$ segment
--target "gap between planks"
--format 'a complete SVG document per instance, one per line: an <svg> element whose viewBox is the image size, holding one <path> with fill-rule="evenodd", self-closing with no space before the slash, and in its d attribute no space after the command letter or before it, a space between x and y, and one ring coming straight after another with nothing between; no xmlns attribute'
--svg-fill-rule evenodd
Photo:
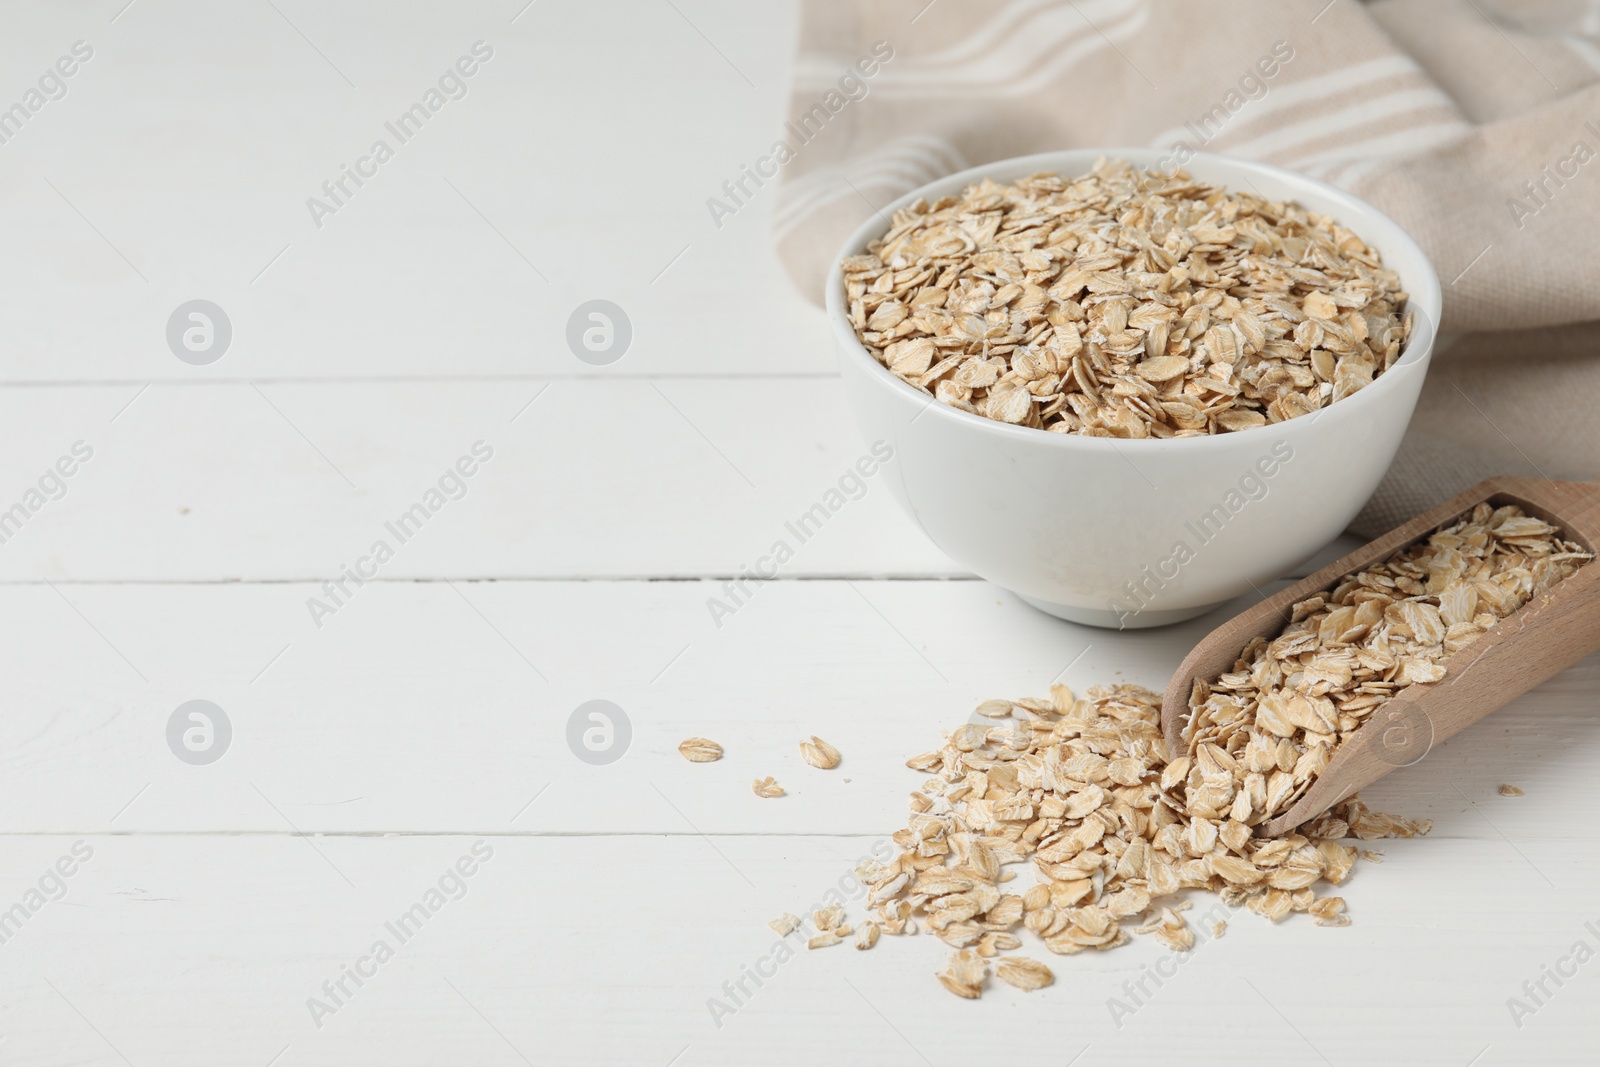
<svg viewBox="0 0 1600 1067"><path fill-rule="evenodd" d="M880 838L888 835L863 832L788 831L718 831L702 832L690 830L636 831L621 830L611 831L512 830L498 829L315 831L253 830L88 830L52 829L35 831L17 830L0 832L0 841L13 838L91 837L96 838L252 838L275 839L306 838L444 838L459 837L520 838L629 838L814 839L851 840Z"/></svg>
<svg viewBox="0 0 1600 1067"><path fill-rule="evenodd" d="M752 581L749 575L725 572L684 575L572 575L395 577L366 579L363 584L382 585L421 585L451 583L491 584L498 583L659 583L724 582L742 579ZM0 587L49 585L94 587L143 586L267 586L305 584L319 585L327 580L325 575L302 577L253 579L237 578L198 579L0 579ZM854 582L953 583L986 581L979 576L971 574L892 574L829 573L781 576L759 580L763 583ZM1282 576L1274 581L1297 581L1310 572L1298 567L1294 572Z"/></svg>
<svg viewBox="0 0 1600 1067"><path fill-rule="evenodd" d="M504 839L585 839L608 838L763 839L874 840L887 837L889 833L805 831L722 831L664 830L660 831L608 830L583 831L482 829L418 830L347 830L309 831L264 830L86 830L51 829L38 831L18 830L0 831L0 842L11 839L75 837L98 838L235 838L290 839L297 838L330 839L441 838L474 837ZM1492 833L1452 833L1435 830L1426 835L1426 840L1482 841L1499 839ZM1547 837L1525 835L1518 840L1558 842L1571 840L1570 834L1557 834ZM1379 839L1378 847L1395 847L1401 839Z"/></svg>
<svg viewBox="0 0 1600 1067"><path fill-rule="evenodd" d="M749 381L828 380L841 378L838 371L761 373L757 372L668 372L636 373L620 371L611 373L577 372L559 375L541 374L505 374L350 376L313 377L307 375L194 378L166 378L0 379L0 388L88 388L156 385L194 387L229 385L361 385L465 383L478 384L501 382L638 381Z"/></svg>
<svg viewBox="0 0 1600 1067"><path fill-rule="evenodd" d="M639 583L754 580L749 575L727 572L689 575L578 575L397 577L364 579L366 585L395 585L463 583ZM234 578L204 579L0 579L0 586L210 586L217 585L262 586L305 584L319 585L327 579L326 575L303 577L254 579ZM832 573L816 575L780 575L771 579L759 579L763 584L803 582L976 582L984 580L975 575L869 574Z"/></svg>

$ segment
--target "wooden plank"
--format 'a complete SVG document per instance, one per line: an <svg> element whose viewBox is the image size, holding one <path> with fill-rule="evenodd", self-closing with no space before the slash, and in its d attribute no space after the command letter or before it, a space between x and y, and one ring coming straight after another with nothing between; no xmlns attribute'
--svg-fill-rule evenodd
<svg viewBox="0 0 1600 1067"><path fill-rule="evenodd" d="M352 384L40 387L0 389L0 513L20 501L77 441L94 451L57 500L40 499L20 531L1 526L0 580L321 580L333 578L385 540L395 556L376 570L380 578L736 575L759 564L781 539L793 549L782 576L960 575L889 497L886 468L863 480L853 466L867 452L833 379L717 380L692 382L475 382ZM420 502L480 440L494 454L451 500L437 497L425 530L403 543L388 526ZM789 528L818 503L837 505L796 532Z"/></svg>
<svg viewBox="0 0 1600 1067"><path fill-rule="evenodd" d="M1573 879L1556 891L1530 879L1500 841L1441 837L1390 844L1384 865L1367 866L1347 885L1354 925L1326 930L1298 916L1276 926L1247 913L1234 916L1225 936L1174 962L1148 937L1115 952L1061 958L1030 948L1056 970L1056 986L1028 995L994 982L980 1002L958 1002L933 981L948 952L935 938L884 939L874 951L804 951L774 966L767 918L820 901L874 845L871 837L731 838L708 843L685 837L492 839L467 836L307 839L213 836L0 838L8 905L79 841L93 852L65 882L66 894L28 917L4 945L0 1014L8 1064L241 1064L424 1063L749 1064L1018 1062L1171 1064L1174 1047L1243 1064L1468 1062L1491 1046L1482 1062L1582 1062L1592 1035L1593 983L1571 980L1517 1029L1504 1002L1590 931L1596 852L1574 856ZM335 1004L322 987L371 954L380 940L394 951ZM427 895L462 857L474 857L473 871L431 902ZM1147 992L1132 1012L1113 1013L1107 1001L1141 979ZM427 903L402 943L386 924ZM1507 896L1540 902L1504 923ZM759 962L768 975L759 988L744 975ZM310 997L335 1009L313 1022ZM1170 976L1158 988L1145 977L1158 965ZM742 980L747 996L723 988Z"/></svg>
<svg viewBox="0 0 1600 1067"><path fill-rule="evenodd" d="M391 14L380 38L362 10L166 7L109 19L70 7L31 12L3 42L9 71L42 71L80 38L95 50L68 88L6 144L1 179L0 332L6 339L5 381L447 377L831 373L834 356L819 311L790 287L772 252L766 223L776 182L769 182L719 225L706 202L771 147L781 125L793 48L794 6L707 0L615 6L509 4L480 2ZM600 369L578 360L565 341L569 315L596 297L619 304L632 321L633 345L620 362ZM167 349L165 326L178 305L199 297L220 305L234 328L230 349L212 366L188 366ZM480 40L494 52L451 100L404 142L387 129ZM309 204L382 140L394 153L360 188L348 183L334 214L314 217Z"/></svg>
<svg viewBox="0 0 1600 1067"><path fill-rule="evenodd" d="M364 588L317 630L304 605L317 589L299 584L13 587L0 644L9 713L0 724L0 810L10 831L220 831L436 832L881 833L902 825L905 793L921 779L902 765L990 697L1042 694L1057 677L1074 686L1127 681L1158 688L1211 618L1160 631L1115 633L1055 621L976 582L777 582L716 629L704 605L718 587L708 582L598 582L392 583ZM1450 832L1489 835L1454 786L1481 800L1505 780L1539 793L1514 805L1492 796L1505 833L1572 842L1600 827L1600 805L1576 769L1600 757L1600 732L1582 695L1600 684L1600 660L1591 658L1378 786L1369 797L1402 815L1456 819ZM214 700L233 723L232 748L209 767L184 764L167 748L167 720L181 703ZM568 746L568 721L579 706L598 698L616 703L632 725L630 747L617 763L589 765ZM802 763L797 742L815 732L845 753L837 771L821 772ZM688 764L674 748L689 735L713 737L728 749L720 763ZM753 797L750 779L772 774L790 791L778 801Z"/></svg>

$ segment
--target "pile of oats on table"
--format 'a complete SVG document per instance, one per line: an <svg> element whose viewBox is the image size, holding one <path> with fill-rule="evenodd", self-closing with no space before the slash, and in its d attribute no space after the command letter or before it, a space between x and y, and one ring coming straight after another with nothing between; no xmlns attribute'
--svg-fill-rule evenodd
<svg viewBox="0 0 1600 1067"><path fill-rule="evenodd" d="M1395 362L1410 329L1406 295L1375 249L1325 215L1189 178L1102 160L1090 174L1074 179L1043 173L1007 185L986 180L930 205L923 201L896 213L888 233L842 264L850 320L866 349L897 376L949 405L999 421L1058 432L1121 438L1181 437L1242 430L1307 414L1358 391Z"/></svg>
<svg viewBox="0 0 1600 1067"><path fill-rule="evenodd" d="M1229 673L1194 688L1184 756L1168 761L1160 728L1160 695L1135 685L1091 688L1082 698L1057 685L1048 700L988 701L977 709L996 725L966 724L949 733L942 748L912 758L907 765L930 775L911 796L911 818L893 838L902 851L892 862L861 865L871 916L856 927L862 948L884 935L930 932L957 950L938 980L954 994L976 999L990 974L1026 990L1052 982L1050 968L1027 957L994 958L1023 946L1022 932L1034 934L1050 952L1067 955L1124 945L1130 927L1179 952L1195 946L1181 891L1205 890L1275 921L1306 911L1321 925L1346 925L1343 897L1319 894L1322 884L1342 884L1363 852L1341 840L1416 836L1431 825L1373 812L1354 796L1301 828L1276 838L1254 837L1253 828L1290 806L1364 720L1408 685L1444 677L1442 661L1593 558L1541 519L1485 504L1419 543L1294 606L1292 620L1274 640L1252 642ZM838 943L850 929L840 908L813 916L816 948ZM1032 868L1028 886L1011 889L1022 863Z"/></svg>

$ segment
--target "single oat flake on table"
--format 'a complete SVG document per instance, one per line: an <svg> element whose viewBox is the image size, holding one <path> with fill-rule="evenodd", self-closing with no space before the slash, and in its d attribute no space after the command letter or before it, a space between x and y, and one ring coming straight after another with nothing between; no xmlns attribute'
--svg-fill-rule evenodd
<svg viewBox="0 0 1600 1067"><path fill-rule="evenodd" d="M785 937L800 927L801 920L791 913L784 913L779 918L769 921L768 926L781 936Z"/></svg>
<svg viewBox="0 0 1600 1067"><path fill-rule="evenodd" d="M711 762L719 760L725 754L722 746L716 742L702 737L690 737L679 744L678 749L683 757L692 762Z"/></svg>
<svg viewBox="0 0 1600 1067"><path fill-rule="evenodd" d="M1424 835L1432 824L1372 812L1355 796L1286 835L1259 838L1254 829L1292 804L1360 725L1407 686L1442 679L1444 660L1593 558L1537 517L1484 504L1418 543L1294 606L1283 632L1245 648L1231 673L1196 685L1183 755L1169 761L1160 723L1161 696L1137 685L1092 686L1083 697L1058 684L1047 699L984 702L978 710L990 723L969 723L950 731L943 746L906 762L928 776L910 796L910 820L892 838L902 851L890 862L865 861L855 871L868 890L867 906L881 935L929 932L957 951L937 978L948 991L967 1000L980 998L997 954L1023 947L1019 927L1062 956L1127 944L1130 932L1150 935L1169 951L1187 952L1197 945L1182 890L1209 890L1228 908L1243 906L1274 922L1303 911L1321 927L1349 924L1346 898L1324 891L1346 881L1359 859L1381 860L1343 841ZM1022 957L1003 956L991 972L1020 989L1037 989L1054 979L1048 968ZM1228 916L1214 908L1197 920L1213 939L1222 936ZM819 934L840 926L843 916L817 914ZM1011 867L1032 868L1026 884Z"/></svg>
<svg viewBox="0 0 1600 1067"><path fill-rule="evenodd" d="M799 743L803 758L809 765L821 769L832 769L837 767L841 760L841 755L837 748L813 734L809 741Z"/></svg>
<svg viewBox="0 0 1600 1067"><path fill-rule="evenodd" d="M1375 249L1332 219L1297 206L1191 179L1183 170L1168 174L1103 159L1091 173L1074 179L1043 173L1007 185L986 180L931 205L923 201L895 213L888 233L842 263L849 318L866 350L898 377L948 405L999 421L1057 432L1130 439L1181 437L1243 430L1308 414L1361 390L1397 360L1410 328L1406 295Z"/></svg>

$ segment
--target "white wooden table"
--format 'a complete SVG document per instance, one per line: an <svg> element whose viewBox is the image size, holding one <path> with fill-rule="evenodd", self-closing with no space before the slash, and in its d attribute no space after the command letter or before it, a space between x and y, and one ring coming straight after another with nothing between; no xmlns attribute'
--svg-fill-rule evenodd
<svg viewBox="0 0 1600 1067"><path fill-rule="evenodd" d="M798 955L757 988L742 976L774 943L765 921L818 899L900 824L913 775L901 765L984 698L1124 679L1158 687L1208 620L1157 633L1109 634L1054 621L953 568L873 484L720 627L706 605L836 481L862 449L842 403L821 316L787 287L766 243L770 191L718 230L703 202L767 144L783 113L796 10L732 0L487 0L449 5L94 0L0 6L0 106L10 106L80 40L93 52L0 148L0 512L23 503L0 545L0 856L0 1064L729 1064L1212 1063L1271 1063L1593 1063L1600 963L1586 963L1518 1024L1506 1004L1581 941L1600 949L1597 660L1588 661L1368 793L1378 807L1436 821L1429 838L1392 843L1345 888L1355 924L1342 930L1240 917L1129 1018L1115 1020L1106 1002L1161 957L1150 940L1101 956L1051 958L1058 984L1031 996L998 985L979 1003L957 1002L932 981L945 946L928 937ZM317 226L307 205L480 40L493 50L453 98ZM568 315L592 298L626 309L632 346L609 367L580 362L564 340ZM193 298L221 306L233 336L220 360L191 366L168 348L167 318ZM587 700L614 701L632 726L624 756L593 766L568 749L568 717ZM213 701L232 729L221 759L190 764L169 747L168 719L188 700ZM493 455L402 544L388 529L481 440ZM336 600L322 589L382 539L395 553ZM846 754L836 773L805 767L796 742L817 732ZM721 763L690 766L674 746L695 733L726 745ZM93 454L59 482L46 474L78 444ZM748 782L769 773L790 795L763 802Z"/></svg>

